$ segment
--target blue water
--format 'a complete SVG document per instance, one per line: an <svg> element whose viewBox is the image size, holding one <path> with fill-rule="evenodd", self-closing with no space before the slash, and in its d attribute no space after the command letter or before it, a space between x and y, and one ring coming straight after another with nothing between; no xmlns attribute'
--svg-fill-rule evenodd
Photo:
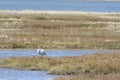
<svg viewBox="0 0 120 80"><path fill-rule="evenodd" d="M96 53L109 52L120 52L120 50L95 50L90 49L86 50L45 50L47 54L46 56L49 57L55 57L70 56L76 56L90 54ZM0 50L0 58L6 58L16 56L18 57L23 56L29 56L30 57L35 56L39 56L36 52L36 50Z"/></svg>
<svg viewBox="0 0 120 80"><path fill-rule="evenodd" d="M97 50L45 50L47 54L46 56L51 57L56 57L69 56L77 56L85 54L95 53L99 51ZM32 56L30 57L35 56L39 56L36 52L36 50L0 50L0 58L6 58L14 56Z"/></svg>
<svg viewBox="0 0 120 80"><path fill-rule="evenodd" d="M0 80L54 80L52 79L56 76L54 75L50 75L48 74L44 71L36 71L24 70L10 69L0 68Z"/></svg>
<svg viewBox="0 0 120 80"><path fill-rule="evenodd" d="M62 11L60 10L64 11L62 10L75 11L85 11L100 12L120 12L120 4L119 0L118 2L110 2L98 1L94 2L96 1L92 2L88 1L74 0L0 0L0 9L3 10L27 10L25 9L30 10L58 10Z"/></svg>

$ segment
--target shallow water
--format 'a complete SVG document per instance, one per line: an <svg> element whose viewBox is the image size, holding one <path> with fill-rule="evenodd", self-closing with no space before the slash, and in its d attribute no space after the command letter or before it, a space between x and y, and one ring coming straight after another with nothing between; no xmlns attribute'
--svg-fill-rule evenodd
<svg viewBox="0 0 120 80"><path fill-rule="evenodd" d="M34 71L26 70L22 70L10 69L0 68L0 80L52 80L55 76L54 75L50 75L48 74L44 71Z"/></svg>
<svg viewBox="0 0 120 80"><path fill-rule="evenodd" d="M0 9L5 10L5 9L10 10L23 10L27 9L28 11L28 9L33 10L66 10L70 11L68 10L72 11L70 10L75 11L86 11L101 12L120 12L120 2L118 1L119 2L115 1L114 3L114 1L110 2L98 1L94 1L90 2L92 1L78 0L1 0L0 3Z"/></svg>
<svg viewBox="0 0 120 80"><path fill-rule="evenodd" d="M86 54L90 54L100 52L107 52L105 51L109 52L113 52L113 50L91 50L87 49L89 50L45 50L47 54L46 56L51 57L56 57L69 56L77 56ZM6 58L16 56L39 56L36 52L36 50L0 50L0 58Z"/></svg>

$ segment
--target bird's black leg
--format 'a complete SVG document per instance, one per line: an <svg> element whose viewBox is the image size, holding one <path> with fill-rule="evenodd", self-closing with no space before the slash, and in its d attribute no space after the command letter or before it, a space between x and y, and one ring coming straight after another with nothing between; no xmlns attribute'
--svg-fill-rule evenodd
<svg viewBox="0 0 120 80"><path fill-rule="evenodd" d="M42 54L41 57L42 59Z"/></svg>

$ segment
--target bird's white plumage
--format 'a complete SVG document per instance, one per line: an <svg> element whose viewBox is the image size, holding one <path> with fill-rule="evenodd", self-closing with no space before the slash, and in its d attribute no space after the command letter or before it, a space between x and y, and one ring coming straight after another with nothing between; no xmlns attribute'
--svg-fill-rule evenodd
<svg viewBox="0 0 120 80"><path fill-rule="evenodd" d="M41 53L44 52L44 49L37 49L37 53Z"/></svg>
<svg viewBox="0 0 120 80"><path fill-rule="evenodd" d="M37 54L41 55L41 57L44 55L46 55L46 51L45 53L44 49L37 49Z"/></svg>

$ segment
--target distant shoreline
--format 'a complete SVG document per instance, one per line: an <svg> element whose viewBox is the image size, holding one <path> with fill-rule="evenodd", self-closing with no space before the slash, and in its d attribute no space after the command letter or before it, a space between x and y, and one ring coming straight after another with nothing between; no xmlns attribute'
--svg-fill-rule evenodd
<svg viewBox="0 0 120 80"><path fill-rule="evenodd" d="M56 14L66 14L64 13L71 14L83 14L81 13L85 14L86 12L86 14L90 13L95 14L119 14L120 12L103 12L89 11L74 11L70 10L72 11L68 10L69 11L65 10L66 11L62 10L64 11L54 10L0 10L0 13L8 12L9 13L17 13L28 14L32 13L30 14L37 14L41 13L45 14L43 13Z"/></svg>

